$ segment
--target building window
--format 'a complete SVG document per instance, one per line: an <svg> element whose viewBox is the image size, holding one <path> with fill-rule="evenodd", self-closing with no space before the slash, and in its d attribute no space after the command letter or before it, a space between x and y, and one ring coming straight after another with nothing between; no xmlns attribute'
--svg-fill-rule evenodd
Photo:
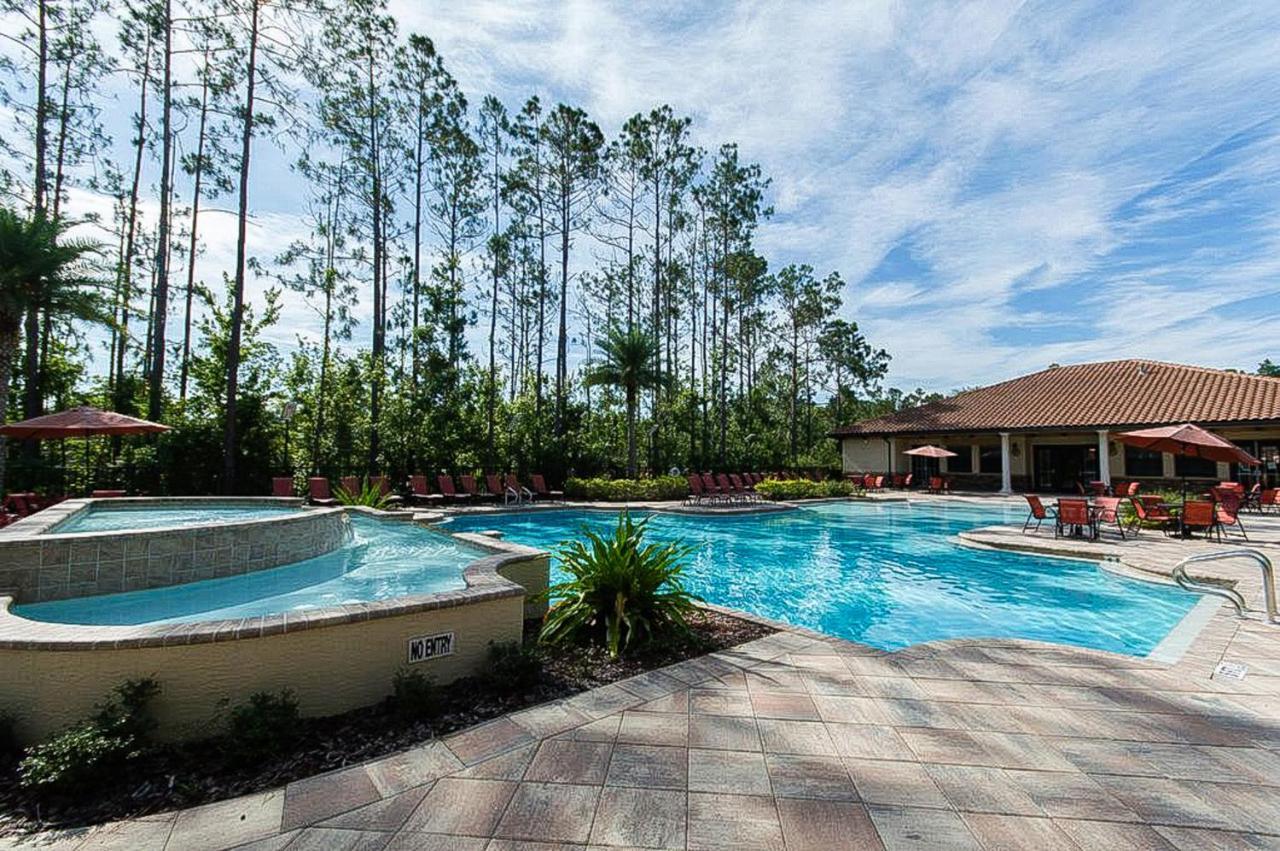
<svg viewBox="0 0 1280 851"><path fill-rule="evenodd" d="M1216 462L1198 457L1177 455L1175 459L1175 473L1177 477L1196 478L1217 478L1218 470Z"/></svg>
<svg viewBox="0 0 1280 851"><path fill-rule="evenodd" d="M955 457L951 457L947 459L947 469L949 473L973 473L971 445L948 445L944 448L956 454Z"/></svg>
<svg viewBox="0 0 1280 851"><path fill-rule="evenodd" d="M1163 453L1130 446L1125 446L1125 475L1129 477L1163 477Z"/></svg>
<svg viewBox="0 0 1280 851"><path fill-rule="evenodd" d="M979 472L985 474L1000 474L1002 471L1002 451L1000 446L981 446L979 452Z"/></svg>

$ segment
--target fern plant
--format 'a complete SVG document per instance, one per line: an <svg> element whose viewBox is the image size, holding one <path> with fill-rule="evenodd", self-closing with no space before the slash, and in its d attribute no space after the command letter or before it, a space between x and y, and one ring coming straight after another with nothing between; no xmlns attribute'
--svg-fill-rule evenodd
<svg viewBox="0 0 1280 851"><path fill-rule="evenodd" d="M334 496L340 505L366 507L384 511L392 505L391 495L384 493L378 483L370 481L368 477L361 479L358 489L350 491L340 485L334 489Z"/></svg>
<svg viewBox="0 0 1280 851"><path fill-rule="evenodd" d="M682 543L645 543L646 521L635 522L626 511L620 513L615 530L606 536L584 528L583 539L563 543L557 553L561 567L571 578L548 589L545 596L554 602L545 618L540 639L551 644L580 640L603 641L611 658L616 658L630 648L661 636L666 631L688 632L688 619L701 599L684 588L682 562L694 549Z"/></svg>

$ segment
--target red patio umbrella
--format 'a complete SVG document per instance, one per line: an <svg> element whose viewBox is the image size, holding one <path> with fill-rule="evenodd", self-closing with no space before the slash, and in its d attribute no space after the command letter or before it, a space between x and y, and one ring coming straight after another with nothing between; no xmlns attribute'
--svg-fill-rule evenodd
<svg viewBox="0 0 1280 851"><path fill-rule="evenodd" d="M1122 443L1147 450L1201 458L1212 461L1257 466L1262 462L1229 441L1194 424L1186 423L1114 434L1114 438ZM1185 502L1186 480L1183 476L1183 497Z"/></svg>
<svg viewBox="0 0 1280 851"><path fill-rule="evenodd" d="M89 406L79 406L65 411L41 416L18 422L0 426L0 436L22 439L52 440L76 437L85 438L85 475L88 483L88 438L95 436L135 435L168 431L168 426L118 413Z"/></svg>

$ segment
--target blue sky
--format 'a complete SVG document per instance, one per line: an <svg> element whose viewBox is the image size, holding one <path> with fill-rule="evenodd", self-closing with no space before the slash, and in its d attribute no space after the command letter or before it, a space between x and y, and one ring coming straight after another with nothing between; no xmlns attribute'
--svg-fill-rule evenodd
<svg viewBox="0 0 1280 851"><path fill-rule="evenodd" d="M1250 370L1280 349L1280 2L1237 3L827 2L646 3L392 0L402 30L429 34L472 101L491 91L515 109L529 94L582 105L611 136L627 116L665 102L694 119L695 140L708 149L733 140L773 178L774 218L758 230L759 245L775 265L806 261L822 273L837 269L849 283L845 309L892 358L891 383L941 390L993 381L1058 363L1138 356ZM302 231L302 203L284 160L261 143L252 249L263 256ZM231 217L210 217L207 265L215 270L234 249ZM314 316L297 300L289 302L278 338L284 345L315 330Z"/></svg>

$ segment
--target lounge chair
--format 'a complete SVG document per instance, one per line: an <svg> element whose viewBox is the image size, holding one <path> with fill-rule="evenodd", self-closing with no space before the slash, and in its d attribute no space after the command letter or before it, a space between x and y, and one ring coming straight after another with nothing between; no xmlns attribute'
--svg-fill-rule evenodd
<svg viewBox="0 0 1280 851"><path fill-rule="evenodd" d="M293 477L273 477L272 482L272 497L293 497Z"/></svg>
<svg viewBox="0 0 1280 851"><path fill-rule="evenodd" d="M369 484L377 488L380 495L385 498L387 502L394 504L403 503L403 497L393 492L387 476L383 475L369 477Z"/></svg>
<svg viewBox="0 0 1280 851"><path fill-rule="evenodd" d="M1119 533L1121 538L1125 540L1126 536L1120 513L1121 498L1113 496L1111 497L1100 497L1095 500L1095 526L1099 533L1103 525L1113 525Z"/></svg>
<svg viewBox="0 0 1280 851"><path fill-rule="evenodd" d="M518 502L534 503L536 497L534 493L531 489L520 484L514 473L507 473L505 477L505 485L508 491L514 491L518 497Z"/></svg>
<svg viewBox="0 0 1280 851"><path fill-rule="evenodd" d="M730 496L727 492L723 492L715 480L712 474L708 473L701 473L700 477L706 497L714 503L729 501Z"/></svg>
<svg viewBox="0 0 1280 851"><path fill-rule="evenodd" d="M1091 539L1097 539L1097 527L1087 501L1083 499L1058 499L1055 528L1055 538L1076 534L1087 535Z"/></svg>
<svg viewBox="0 0 1280 851"><path fill-rule="evenodd" d="M486 474L485 477L486 486L490 494L497 498L501 498L504 505L510 504L512 502L519 504L520 500L520 490L515 490L504 484L499 474Z"/></svg>
<svg viewBox="0 0 1280 851"><path fill-rule="evenodd" d="M308 481L308 502L314 505L331 506L337 504L337 500L332 495L328 479L323 477L310 477Z"/></svg>
<svg viewBox="0 0 1280 851"><path fill-rule="evenodd" d="M409 498L412 503L438 504L443 502L444 498L443 494L430 493L426 475L411 475L408 482Z"/></svg>
<svg viewBox="0 0 1280 851"><path fill-rule="evenodd" d="M1218 501L1213 509L1220 540L1229 528L1237 529L1245 540L1249 540L1239 516L1242 503L1239 496L1233 491L1229 491L1229 496Z"/></svg>
<svg viewBox="0 0 1280 851"><path fill-rule="evenodd" d="M360 493L361 487L360 478L357 476L343 476L340 480L340 488L349 495L356 495Z"/></svg>
<svg viewBox="0 0 1280 851"><path fill-rule="evenodd" d="M543 474L531 474L530 479L533 492L540 498L550 501L564 502L565 498L565 494L563 490L552 490L547 487Z"/></svg>
<svg viewBox="0 0 1280 851"><path fill-rule="evenodd" d="M1034 520L1036 526L1030 531L1037 532L1044 520L1054 516L1056 523L1056 513L1054 509L1049 509L1044 506L1039 496L1032 494L1023 494L1029 506L1029 513L1021 530L1025 535Z"/></svg>
<svg viewBox="0 0 1280 851"><path fill-rule="evenodd" d="M689 473L686 478L689 488L689 492L684 501L684 505L699 505L708 499L702 484L701 480L697 474Z"/></svg>
<svg viewBox="0 0 1280 851"><path fill-rule="evenodd" d="M1177 519L1162 502L1158 497L1135 497L1130 497L1130 503L1134 511L1134 516L1129 525L1129 530L1137 536L1145 523L1153 523L1166 533L1176 525Z"/></svg>
<svg viewBox="0 0 1280 851"><path fill-rule="evenodd" d="M1214 503L1209 501L1194 500L1185 502L1179 520L1180 528L1185 535L1198 530L1204 533L1206 537L1217 530L1217 522Z"/></svg>
<svg viewBox="0 0 1280 851"><path fill-rule="evenodd" d="M914 478L914 474L907 474L904 478L903 488L908 489L913 488Z"/></svg>
<svg viewBox="0 0 1280 851"><path fill-rule="evenodd" d="M127 496L127 491L123 489L98 489L91 492L90 497L99 499L110 498L122 498Z"/></svg>
<svg viewBox="0 0 1280 851"><path fill-rule="evenodd" d="M437 483L444 501L453 503L464 502L470 502L472 498L471 494L467 492L460 493L455 489L452 477L446 474L441 474L437 476ZM460 480L466 478L460 476Z"/></svg>
<svg viewBox="0 0 1280 851"><path fill-rule="evenodd" d="M744 501L751 502L755 502L759 500L759 496L756 494L751 486L746 485L738 474L729 474L729 479L735 494L740 496Z"/></svg>
<svg viewBox="0 0 1280 851"><path fill-rule="evenodd" d="M475 501L495 501L499 498L501 494L493 491L487 492L482 491L479 487L474 476L470 474L463 474L458 476L458 481L462 488L462 491L471 499Z"/></svg>

